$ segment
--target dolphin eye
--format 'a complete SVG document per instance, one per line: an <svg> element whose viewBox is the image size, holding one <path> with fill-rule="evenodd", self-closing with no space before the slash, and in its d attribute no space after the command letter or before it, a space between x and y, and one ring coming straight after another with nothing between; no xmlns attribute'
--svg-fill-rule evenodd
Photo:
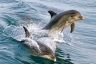
<svg viewBox="0 0 96 64"><path fill-rule="evenodd" d="M75 17L73 15L70 17Z"/></svg>

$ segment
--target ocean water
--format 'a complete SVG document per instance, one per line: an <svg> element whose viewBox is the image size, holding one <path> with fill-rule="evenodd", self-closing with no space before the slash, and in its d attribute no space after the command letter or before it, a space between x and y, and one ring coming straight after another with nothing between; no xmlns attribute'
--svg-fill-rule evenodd
<svg viewBox="0 0 96 64"><path fill-rule="evenodd" d="M96 64L96 0L60 0L0 0L0 64ZM49 22L51 18L47 11L50 10L52 10L56 12L57 13L59 13L66 10L70 10L71 9L78 10L85 18L85 19L76 24L75 30L74 32L70 34L69 31L70 29L64 31L65 36L64 37L66 43L62 43L58 45L58 47L56 51L56 55L57 61L55 62L50 61L50 60L39 57L33 56L27 48L19 42L14 39L8 36L12 36L13 35L9 33L11 33L9 29L9 31L3 31L5 30L9 27L11 26L18 26L16 27L23 25L27 26L28 25L34 23L42 28L43 27ZM20 34L22 33L17 32ZM15 31L15 28L13 27L14 29ZM15 34L14 36L16 36Z"/></svg>

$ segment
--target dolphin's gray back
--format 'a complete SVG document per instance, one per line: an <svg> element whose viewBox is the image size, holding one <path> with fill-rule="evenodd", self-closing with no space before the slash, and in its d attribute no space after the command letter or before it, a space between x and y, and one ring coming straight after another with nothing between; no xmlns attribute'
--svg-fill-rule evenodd
<svg viewBox="0 0 96 64"><path fill-rule="evenodd" d="M48 24L43 28L46 29L51 29L54 24L58 23L58 22L62 17L67 15L68 16L73 16L77 14L81 14L77 11L75 10L67 10L69 11L65 11L61 13L60 13L53 17L49 23L50 24Z"/></svg>
<svg viewBox="0 0 96 64"><path fill-rule="evenodd" d="M48 24L43 28L45 29L51 29L53 25L57 23L65 14L65 12L61 12L63 13L58 14L53 17L52 18Z"/></svg>

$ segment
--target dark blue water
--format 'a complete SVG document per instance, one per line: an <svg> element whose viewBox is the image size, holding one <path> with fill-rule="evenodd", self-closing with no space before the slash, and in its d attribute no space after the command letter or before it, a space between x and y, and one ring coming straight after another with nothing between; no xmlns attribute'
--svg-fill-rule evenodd
<svg viewBox="0 0 96 64"><path fill-rule="evenodd" d="M0 64L96 64L96 0L61 0L0 0ZM40 26L41 27L45 26L49 21L50 20L50 16L47 11L49 10L53 10L58 13L59 13L66 10L69 10L72 9L80 11L83 16L85 16L85 19L82 21L76 24L76 28L74 33L71 34L65 31L66 36L65 37L65 41L70 44L70 45L63 43L58 45L58 47L56 51L56 55L57 61L55 62L53 62L49 60L39 57L33 56L28 48L27 48L19 42L10 37L9 37L5 35L9 35L11 36L10 32L4 32L5 29L12 25L14 26L27 25L34 23Z"/></svg>

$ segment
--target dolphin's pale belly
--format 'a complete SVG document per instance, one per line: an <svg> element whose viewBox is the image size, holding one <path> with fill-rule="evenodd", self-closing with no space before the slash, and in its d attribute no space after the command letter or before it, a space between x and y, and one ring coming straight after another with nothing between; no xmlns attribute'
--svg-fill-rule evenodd
<svg viewBox="0 0 96 64"><path fill-rule="evenodd" d="M67 21L65 22L67 23L59 28L58 27L54 27L49 31L48 35L54 39L54 41L61 42L65 42L64 39L63 31L64 31L67 27L70 27L70 23ZM63 30L63 29L64 29L64 30Z"/></svg>

